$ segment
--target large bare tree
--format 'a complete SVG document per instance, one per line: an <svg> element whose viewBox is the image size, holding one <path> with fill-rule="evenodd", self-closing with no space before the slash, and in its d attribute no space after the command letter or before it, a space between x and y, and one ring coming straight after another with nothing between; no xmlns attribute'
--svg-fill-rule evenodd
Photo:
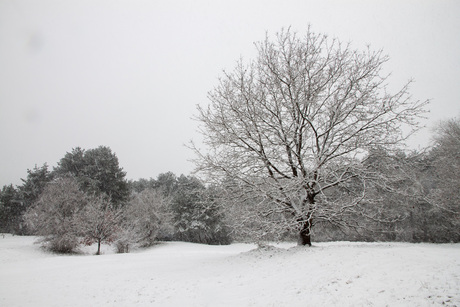
<svg viewBox="0 0 460 307"><path fill-rule="evenodd" d="M197 116L208 151L196 149L199 156L197 169L213 177L235 182L251 195L260 200L257 211L261 217L276 216L275 220L284 228L295 229L299 234L299 244L311 246L311 229L315 223L323 221L343 223L343 217L365 198L366 184L363 165L359 161L370 149L378 147L391 148L401 144L411 132L418 128L418 121L427 102L413 101L408 91L410 81L393 94L387 91L388 76L382 74L382 65L389 60L381 51L360 51L352 49L351 45L308 30L303 37L288 29L277 34L273 40L267 35L264 41L256 43L258 54L257 58L245 64L241 59L232 72L224 72L217 85L209 94L210 105L205 108L199 107Z"/></svg>

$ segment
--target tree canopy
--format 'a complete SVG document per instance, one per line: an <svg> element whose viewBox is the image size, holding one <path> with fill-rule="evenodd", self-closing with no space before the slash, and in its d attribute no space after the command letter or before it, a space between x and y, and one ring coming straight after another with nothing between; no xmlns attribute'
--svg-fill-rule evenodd
<svg viewBox="0 0 460 307"><path fill-rule="evenodd" d="M99 195L103 194L109 197L114 205L119 206L125 203L129 197L129 188L128 183L125 178L126 174L119 165L117 156L113 153L109 147L103 146L99 146L98 148L86 150L76 147L72 151L67 153L59 162L55 172L58 174L71 174L76 177L81 187L85 192Z"/></svg>

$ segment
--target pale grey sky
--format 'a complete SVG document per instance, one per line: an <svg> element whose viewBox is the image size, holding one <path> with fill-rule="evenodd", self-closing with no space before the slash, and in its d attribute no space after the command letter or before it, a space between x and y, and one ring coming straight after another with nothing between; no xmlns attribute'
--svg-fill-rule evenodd
<svg viewBox="0 0 460 307"><path fill-rule="evenodd" d="M71 149L78 146L88 149L102 145L109 146L116 154L129 179L156 177L160 173L168 171L188 174L193 168L193 153L183 145L192 139L199 140L196 123L191 119L198 104L207 105L207 92L217 84L217 78L223 69L232 69L239 58L251 58L256 54L253 43L264 39L266 31L273 34L283 27L289 27L302 34L310 23L313 31L328 34L361 49L370 44L372 49L382 49L391 57L385 68L392 72L391 85L398 87L411 78L416 79L411 90L415 99L432 99L427 126L440 120L460 115L460 88L457 75L460 71L460 2L452 0L374 1L370 0L338 1L285 1L249 0L227 1L81 0L0 0L0 187L8 183L18 184L27 175L26 170L46 162L52 167ZM426 129L410 142L412 147L426 146L430 132Z"/></svg>

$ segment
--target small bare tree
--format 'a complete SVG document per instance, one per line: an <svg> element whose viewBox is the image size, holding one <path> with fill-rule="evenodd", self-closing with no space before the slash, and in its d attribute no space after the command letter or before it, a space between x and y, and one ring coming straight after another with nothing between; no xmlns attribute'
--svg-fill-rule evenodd
<svg viewBox="0 0 460 307"><path fill-rule="evenodd" d="M111 202L107 197L101 196L92 196L87 204L80 213L77 218L79 233L83 238L83 243L86 245L90 245L97 242L97 250L96 255L101 255L101 243L113 243L117 237L120 222L121 210L114 209Z"/></svg>
<svg viewBox="0 0 460 307"><path fill-rule="evenodd" d="M241 60L232 73L225 72L218 84L209 94L210 104L207 108L198 107L198 116L205 144L210 150L206 153L194 147L199 157L197 161L198 170L203 172L211 178L237 183L242 196L257 199L257 212L259 217L269 218L281 229L296 230L299 234L299 244L311 245L311 230L315 223L328 222L345 226L347 213L355 210L366 195L367 174L360 160L372 147L392 148L402 143L418 126L418 120L424 111L423 107L429 102L412 101L408 90L410 81L394 94L387 92L387 76L382 75L382 65L389 60L381 51L358 51L324 35L313 33L309 28L305 36L301 37L289 30L284 30L277 34L274 42L267 36L265 40L256 44L259 57L245 65Z"/></svg>

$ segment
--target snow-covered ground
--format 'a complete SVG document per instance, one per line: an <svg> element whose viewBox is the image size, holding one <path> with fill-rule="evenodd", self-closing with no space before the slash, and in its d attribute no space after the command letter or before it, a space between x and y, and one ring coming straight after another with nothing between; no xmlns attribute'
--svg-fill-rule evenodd
<svg viewBox="0 0 460 307"><path fill-rule="evenodd" d="M135 251L129 254L115 254L106 246L104 255L94 257L95 247L85 248L80 255L56 255L44 251L34 244L35 237L0 236L0 306L10 307L17 306L206 306L428 306L437 305L460 306L460 244L353 243L346 242L328 243L317 243L312 248L295 247L291 244L281 244L276 247L257 249L251 244L235 244L228 246L210 246L177 242L163 243L148 249Z"/></svg>

